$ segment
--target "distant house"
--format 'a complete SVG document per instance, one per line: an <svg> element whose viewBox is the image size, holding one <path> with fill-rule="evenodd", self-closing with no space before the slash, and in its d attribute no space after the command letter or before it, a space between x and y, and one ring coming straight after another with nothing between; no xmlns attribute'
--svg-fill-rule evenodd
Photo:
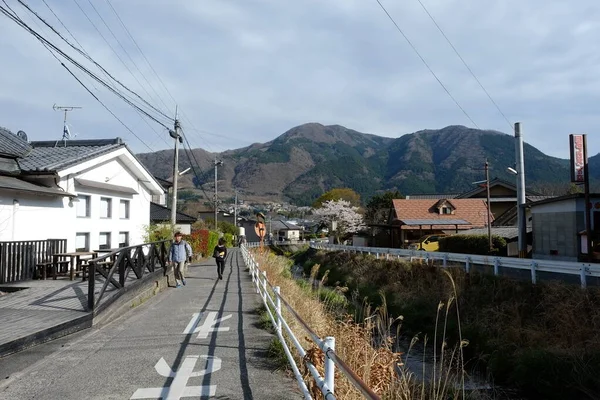
<svg viewBox="0 0 600 400"><path fill-rule="evenodd" d="M292 223L281 220L269 220L265 223L266 229L265 240L270 238L273 240L299 240L302 238L303 228ZM248 219L244 218L240 221L239 225L244 228L245 235L248 242L257 242L260 240L258 235L256 234L255 229L256 219Z"/></svg>
<svg viewBox="0 0 600 400"><path fill-rule="evenodd" d="M516 226L517 210L517 190L516 185L508 181L498 178L490 179L490 210L495 219L496 226ZM483 184L463 193L441 194L419 194L406 196L406 199L414 200L453 199L471 199L475 198L487 201L487 192L485 184ZM529 189L526 192L526 202L530 203L553 197L554 196L545 196Z"/></svg>
<svg viewBox="0 0 600 400"><path fill-rule="evenodd" d="M457 231L467 229L478 228L487 226L487 203L480 199L394 199L389 221L389 225L391 229L391 247L401 247L408 242L414 241L425 235L430 234L442 233L447 230Z"/></svg>
<svg viewBox="0 0 600 400"><path fill-rule="evenodd" d="M154 224L166 226L171 226L171 217L172 209L153 202L150 205L150 222ZM180 212L176 212L176 224L175 229L186 235L190 234L192 230L192 226L198 219L194 217Z"/></svg>
<svg viewBox="0 0 600 400"><path fill-rule="evenodd" d="M150 201L153 196L159 196L165 192L163 188L119 138L106 140L38 141L29 143L4 129L0 129L0 222L0 241L13 241L56 239L67 239L67 251L120 247L141 243L150 220Z"/></svg>

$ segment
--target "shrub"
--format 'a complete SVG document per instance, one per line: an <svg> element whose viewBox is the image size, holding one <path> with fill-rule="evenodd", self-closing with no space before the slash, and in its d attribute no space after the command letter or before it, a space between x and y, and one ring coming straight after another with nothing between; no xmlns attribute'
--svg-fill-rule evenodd
<svg viewBox="0 0 600 400"><path fill-rule="evenodd" d="M489 249L488 235L453 235L455 236L441 237L439 243L439 251L442 252L472 254L484 255L493 254L501 255L506 254L506 243L505 239L496 235L492 235L492 242L494 250L491 253Z"/></svg>
<svg viewBox="0 0 600 400"><path fill-rule="evenodd" d="M212 251L217 244L218 240L218 233L203 229L201 230L195 230L189 235L185 238L191 246L194 254L200 254L205 257L206 257L212 254Z"/></svg>
<svg viewBox="0 0 600 400"><path fill-rule="evenodd" d="M155 242L165 240L172 240L174 232L170 225L158 224L151 224L144 227L144 239L143 237L145 243Z"/></svg>
<svg viewBox="0 0 600 400"><path fill-rule="evenodd" d="M224 233L224 235L223 237L225 241L225 245L228 247L233 247L233 240L234 238L232 234L230 233Z"/></svg>

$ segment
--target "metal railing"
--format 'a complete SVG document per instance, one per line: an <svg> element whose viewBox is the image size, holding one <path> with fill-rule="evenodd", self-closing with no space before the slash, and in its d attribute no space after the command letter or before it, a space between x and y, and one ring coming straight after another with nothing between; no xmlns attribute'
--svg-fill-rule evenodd
<svg viewBox="0 0 600 400"><path fill-rule="evenodd" d="M88 311L93 311L97 309L107 290L109 283L117 290L116 295L111 296L112 301L126 290L126 282L132 270L137 280L142 279L147 272L151 274L161 270L164 276L167 272L167 263L168 253L167 244L171 240L166 240L121 248L107 254L88 261L89 276L88 281ZM103 277L104 281L98 293L96 293L96 279L102 280ZM116 274L118 278L118 282L115 278Z"/></svg>
<svg viewBox="0 0 600 400"><path fill-rule="evenodd" d="M14 241L0 242L0 284L29 280L35 277L35 266L40 263L52 261L52 255L66 251L67 239L48 239L46 240Z"/></svg>
<svg viewBox="0 0 600 400"><path fill-rule="evenodd" d="M349 246L313 242L309 243L312 248L331 251L345 251L359 253L375 254L378 259L381 255L387 258L391 257L406 257L412 259L423 259L427 261L441 260L443 268L447 266L449 262L464 264L467 274L473 265L483 265L493 267L494 275L499 275L499 268L506 268L530 271L532 284L537 284L537 272L544 272L579 276L582 288L587 288L587 277L600 277L600 264L549 260L505 257L439 252L429 252L418 250Z"/></svg>
<svg viewBox="0 0 600 400"><path fill-rule="evenodd" d="M352 385L368 399L379 400L379 396L372 391L348 366L345 362L335 354L335 337L320 338L304 321L282 296L280 287L271 285L266 276L266 271L261 271L258 264L252 254L247 248L252 247L258 247L256 242L241 246L241 250L245 264L247 265L257 292L262 299L271 321L305 399L313 399L304 381L291 352L283 335L284 330L313 377L325 399L331 400L335 399L334 388L335 366L350 381ZM289 326L282 313L282 304L308 334L310 338L325 354L325 361L324 376L321 376L316 367L305 358L306 351Z"/></svg>

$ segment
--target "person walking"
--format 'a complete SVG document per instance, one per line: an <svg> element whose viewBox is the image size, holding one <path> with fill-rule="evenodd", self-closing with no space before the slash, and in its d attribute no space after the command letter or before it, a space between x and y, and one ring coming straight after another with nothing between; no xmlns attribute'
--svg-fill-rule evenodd
<svg viewBox="0 0 600 400"><path fill-rule="evenodd" d="M176 288L181 287L180 283L186 285L185 277L183 272L186 262L191 261L192 253L192 249L189 243L182 239L183 236L181 232L177 231L174 236L174 241L172 242L169 254L169 261L173 267L176 284Z"/></svg>
<svg viewBox="0 0 600 400"><path fill-rule="evenodd" d="M227 249L225 245L225 241L223 238L219 238L218 244L214 249L213 256L216 260L217 267L218 279L223 280L223 273L225 266L225 259L227 255Z"/></svg>

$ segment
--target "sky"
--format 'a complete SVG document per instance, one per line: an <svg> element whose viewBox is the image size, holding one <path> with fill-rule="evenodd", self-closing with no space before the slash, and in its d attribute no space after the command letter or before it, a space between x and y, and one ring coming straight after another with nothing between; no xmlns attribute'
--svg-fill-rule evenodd
<svg viewBox="0 0 600 400"><path fill-rule="evenodd" d="M302 123L338 124L365 133L394 137L420 130L456 125L496 130L512 134L510 123L521 122L524 140L549 155L569 158L568 133L588 133L588 154L600 152L600 114L597 110L600 98L600 1L580 0L571 4L562 0L420 0L499 108L500 112L451 47L418 0L380 0L432 71L428 69L375 0L23 0L51 25L134 92L172 119L177 105L182 126L191 146L217 152L269 141ZM53 105L82 107L68 113L69 129L76 139L122 137L136 153L173 147L166 128L140 113L66 61L70 70L119 120L103 107L36 38L0 13L0 126L26 132L30 140L53 140L62 138L62 112L53 110ZM24 22L106 81L106 75L77 53L15 0L5 0ZM148 112L169 128L173 122L152 109Z"/></svg>

